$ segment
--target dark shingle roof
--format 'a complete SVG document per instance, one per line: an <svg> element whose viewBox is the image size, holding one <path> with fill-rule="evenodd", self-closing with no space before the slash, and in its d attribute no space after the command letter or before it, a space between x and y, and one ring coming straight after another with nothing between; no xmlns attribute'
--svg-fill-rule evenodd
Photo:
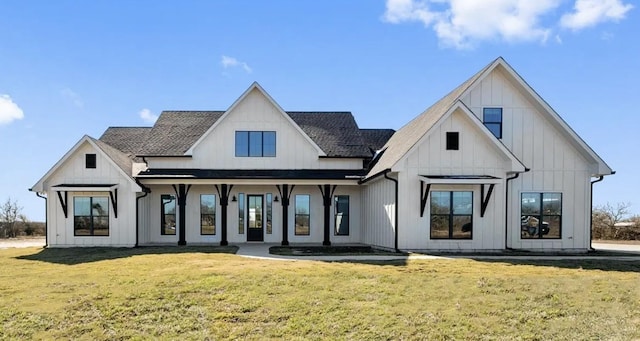
<svg viewBox="0 0 640 341"><path fill-rule="evenodd" d="M396 131L392 129L360 129L360 132L364 140L365 144L370 150L374 152L380 150Z"/></svg>
<svg viewBox="0 0 640 341"><path fill-rule="evenodd" d="M140 154L147 155L182 155L223 115L224 111L164 111L160 116L151 130L147 140L140 150Z"/></svg>
<svg viewBox="0 0 640 341"><path fill-rule="evenodd" d="M133 161L131 155L115 148L100 140L89 137L102 151L106 153L111 160L113 160L116 165L124 171L127 176L132 177L132 167Z"/></svg>
<svg viewBox="0 0 640 341"><path fill-rule="evenodd" d="M222 111L163 111L153 127L149 128L137 128L115 127L108 128L102 136L100 140L123 152L138 155L178 156L183 154L225 113ZM330 157L370 157L371 153L351 113L347 112L287 112L294 122Z"/></svg>
<svg viewBox="0 0 640 341"><path fill-rule="evenodd" d="M99 139L101 141L123 152L135 155L138 154L142 146L148 138L149 134L153 127L109 127Z"/></svg>
<svg viewBox="0 0 640 341"><path fill-rule="evenodd" d="M364 141L355 120L350 112L286 112L304 132L330 157L369 157L371 154Z"/></svg>

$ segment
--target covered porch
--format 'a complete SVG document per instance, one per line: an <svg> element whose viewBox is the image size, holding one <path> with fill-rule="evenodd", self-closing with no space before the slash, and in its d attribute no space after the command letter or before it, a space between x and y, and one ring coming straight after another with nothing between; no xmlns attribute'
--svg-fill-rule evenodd
<svg viewBox="0 0 640 341"><path fill-rule="evenodd" d="M360 170L220 170L150 169L138 175L137 180L151 191L147 197L143 198L139 208L139 244L206 244L227 245L231 243L261 242L288 245L292 243L308 243L327 245L334 243L352 243L360 241L360 191L357 185L362 175Z"/></svg>

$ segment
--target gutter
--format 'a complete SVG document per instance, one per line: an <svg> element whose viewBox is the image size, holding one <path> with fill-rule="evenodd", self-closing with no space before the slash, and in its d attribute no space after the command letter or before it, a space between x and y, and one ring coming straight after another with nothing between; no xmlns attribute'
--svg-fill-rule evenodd
<svg viewBox="0 0 640 341"><path fill-rule="evenodd" d="M593 185L598 182L600 182L604 179L604 175L600 175L598 179L590 182L591 189L590 190L590 219L589 228L590 226L589 235L589 251L594 251L592 244L593 239L592 235L593 229ZM615 171L612 171L612 175L615 174Z"/></svg>
<svg viewBox="0 0 640 341"><path fill-rule="evenodd" d="M508 250L512 250L512 248L507 246L508 244L508 239L509 223L508 218L509 196L509 181L518 178L521 173L516 173L515 175L506 179L505 186L505 249ZM524 173L528 172L531 170L529 168L525 168Z"/></svg>
<svg viewBox="0 0 640 341"><path fill-rule="evenodd" d="M139 199L146 197L151 191L149 188L143 185L138 181L136 180L137 184L143 189L143 193L145 193L141 196L136 196L136 233L135 244L134 248L139 246Z"/></svg>
<svg viewBox="0 0 640 341"><path fill-rule="evenodd" d="M394 212L394 222L395 226L394 247L396 253L400 253L398 246L398 196L398 180L389 177L388 174L391 170L392 169L388 169L383 172L384 178L394 182L395 184L395 202L396 206ZM379 175L377 173L374 177Z"/></svg>
<svg viewBox="0 0 640 341"><path fill-rule="evenodd" d="M45 237L45 247L48 247L48 209L47 205L48 201L46 196L40 195L40 193L36 192L35 191L36 196L37 196L44 199L45 201L45 227L44 231Z"/></svg>
<svg viewBox="0 0 640 341"><path fill-rule="evenodd" d="M372 176L362 180L358 181L359 186L360 185L370 181L382 175L385 175L391 171L391 169L386 169L377 173Z"/></svg>

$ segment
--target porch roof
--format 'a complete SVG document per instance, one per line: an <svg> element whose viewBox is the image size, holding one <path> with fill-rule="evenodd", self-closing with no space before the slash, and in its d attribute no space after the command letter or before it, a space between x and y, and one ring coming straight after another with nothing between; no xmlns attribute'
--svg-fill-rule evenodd
<svg viewBox="0 0 640 341"><path fill-rule="evenodd" d="M420 180L426 183L435 184L497 184L501 183L501 178L493 176L487 175L420 175Z"/></svg>
<svg viewBox="0 0 640 341"><path fill-rule="evenodd" d="M243 169L239 170L221 169L161 169L149 169L143 172L139 173L136 177L140 179L219 179L258 180L282 179L305 180L360 180L365 174L367 170L359 169L314 169L292 170L259 170Z"/></svg>
<svg viewBox="0 0 640 341"><path fill-rule="evenodd" d="M60 184L52 186L52 189L59 191L85 192L93 191L91 192L103 191L107 192L112 190L113 188L117 188L119 184Z"/></svg>

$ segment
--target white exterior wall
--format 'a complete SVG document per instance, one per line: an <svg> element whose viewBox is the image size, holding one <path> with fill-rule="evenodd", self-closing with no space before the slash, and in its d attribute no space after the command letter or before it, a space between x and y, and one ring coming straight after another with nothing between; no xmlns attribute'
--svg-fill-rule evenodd
<svg viewBox="0 0 640 341"><path fill-rule="evenodd" d="M186 210L186 241L188 245L195 244L219 244L221 239L221 214L220 197L213 185L195 185L188 191ZM288 238L290 243L310 243L321 244L324 239L324 208L321 194L317 186L296 186L292 193L289 209L289 223ZM266 219L264 225L264 243L280 243L282 239L282 200L276 186L238 185L233 187L229 197L229 202L227 214L227 239L229 243L242 243L247 242L247 227L245 226L243 235L239 233L239 220L238 201L234 202L230 199L234 196L238 198L240 192L245 194L245 224L247 220L247 195L263 195L264 219L266 218L266 193L272 193L274 200L277 195L280 202L273 202L272 223L272 234L266 234ZM178 230L175 235L161 235L160 198L163 194L176 195L173 187L165 185L150 185L152 192L148 197L141 199L141 221L148 221L150 224L142 224L140 244L178 244ZM338 186L333 195L350 195L350 232L348 236L335 236L334 231L334 213L335 208L332 199L331 214L331 230L330 239L332 243L357 243L361 241L360 206L360 191L358 186ZM200 235L200 194L214 194L216 198L216 235ZM296 236L294 227L295 221L295 194L310 194L310 236ZM179 209L176 205L176 221L179 221ZM143 212L149 212L147 216Z"/></svg>
<svg viewBox="0 0 640 341"><path fill-rule="evenodd" d="M44 184L47 195L48 239L49 246L54 247L89 246L110 246L131 247L135 245L135 201L136 193L129 180L123 177L122 173L88 143L84 143L68 158L66 162L54 172ZM75 196L94 196L109 197L109 192L98 191L94 192L67 192L67 217L65 218L59 198L53 186L59 184L118 184L118 196L117 200L118 218L115 217L113 205L109 199L109 236L74 236L74 208L73 204ZM87 153L96 154L96 169L85 169L85 157Z"/></svg>
<svg viewBox="0 0 640 341"><path fill-rule="evenodd" d="M318 158L321 154L301 130L297 129L288 118L257 89L253 89L245 98L216 122L216 126L194 149L192 158L147 158L150 168L193 168L216 169L362 169L362 159L348 159ZM276 131L276 157L235 157L235 131Z"/></svg>
<svg viewBox="0 0 640 341"><path fill-rule="evenodd" d="M393 249L395 240L395 211L396 207L395 200L395 184L391 181L381 176L361 186L362 200L362 208L361 212L362 220L362 241L363 243L385 248ZM391 173L390 176L396 176Z"/></svg>
<svg viewBox="0 0 640 341"><path fill-rule="evenodd" d="M503 107L503 142L525 166L532 170L527 173L521 174L519 178L509 183L509 215L510 232L508 247L530 249L584 249L589 248L590 176L597 165L588 163L574 146L569 138L555 126L543 115L541 106L535 105L531 98L520 91L520 87L511 83L500 68L497 68L461 100L481 119L484 107ZM520 196L521 192L562 192L562 239L520 239Z"/></svg>
<svg viewBox="0 0 640 341"><path fill-rule="evenodd" d="M456 185L432 184L430 191L473 191L473 221L472 240L458 240L430 239L430 196L427 202L423 216L420 218L420 175L490 175L504 180L506 176L505 166L510 162L479 128L472 123L467 115L457 110L430 131L408 155L403 161L404 168L399 173L399 206L402 213L399 218L399 248L411 250L427 249L446 250L483 250L504 249L504 190L503 183L495 185L484 216L481 218L481 190L479 184L467 185ZM459 150L446 150L446 132L459 132ZM485 184L485 194L490 186Z"/></svg>

